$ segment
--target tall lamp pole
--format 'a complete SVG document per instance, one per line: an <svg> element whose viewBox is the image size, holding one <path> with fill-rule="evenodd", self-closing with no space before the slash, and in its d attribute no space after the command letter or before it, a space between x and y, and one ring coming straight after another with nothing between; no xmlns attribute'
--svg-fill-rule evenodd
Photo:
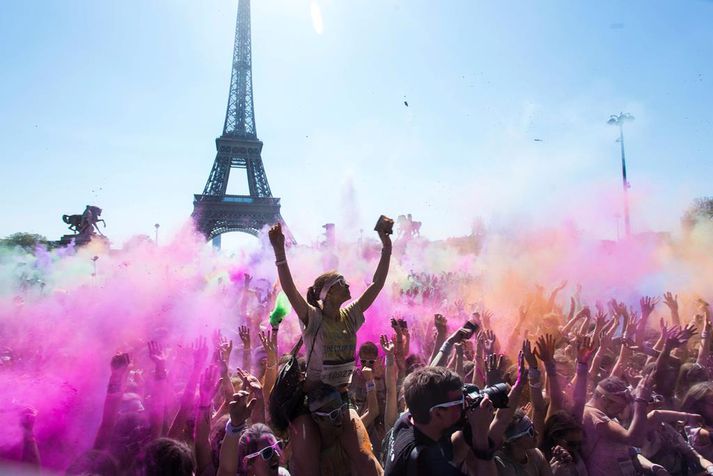
<svg viewBox="0 0 713 476"><path fill-rule="evenodd" d="M620 134L619 139L621 152L622 174L622 181L624 196L624 220L625 236L628 238L631 234L628 192L630 185L627 180L624 140L623 127L625 122L631 122L634 120L634 116L628 113L620 113L617 115L611 115L606 124L618 126Z"/></svg>

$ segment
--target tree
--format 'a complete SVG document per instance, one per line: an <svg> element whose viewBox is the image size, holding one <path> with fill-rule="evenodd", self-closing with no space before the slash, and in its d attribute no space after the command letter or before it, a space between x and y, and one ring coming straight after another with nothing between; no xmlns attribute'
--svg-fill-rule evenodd
<svg viewBox="0 0 713 476"><path fill-rule="evenodd" d="M713 197L704 197L695 199L691 206L685 211L682 217L682 224L685 230L690 230L697 224L701 222L709 222L713 221Z"/></svg>
<svg viewBox="0 0 713 476"><path fill-rule="evenodd" d="M19 232L8 236L0 240L0 246L9 247L19 247L29 252L33 252L38 245L40 245L51 248L52 244L42 235L24 232Z"/></svg>

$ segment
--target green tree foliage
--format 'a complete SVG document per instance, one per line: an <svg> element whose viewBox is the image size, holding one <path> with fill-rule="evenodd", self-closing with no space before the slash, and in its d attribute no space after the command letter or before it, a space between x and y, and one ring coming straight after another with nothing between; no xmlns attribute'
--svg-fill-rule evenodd
<svg viewBox="0 0 713 476"><path fill-rule="evenodd" d="M703 197L695 199L691 206L685 211L682 219L682 223L685 229L690 229L700 222L709 222L713 221L713 197Z"/></svg>
<svg viewBox="0 0 713 476"><path fill-rule="evenodd" d="M11 248L18 247L30 252L34 251L38 245L42 245L46 247L51 247L51 243L42 235L24 232L19 232L8 236L0 240L0 246L9 247Z"/></svg>

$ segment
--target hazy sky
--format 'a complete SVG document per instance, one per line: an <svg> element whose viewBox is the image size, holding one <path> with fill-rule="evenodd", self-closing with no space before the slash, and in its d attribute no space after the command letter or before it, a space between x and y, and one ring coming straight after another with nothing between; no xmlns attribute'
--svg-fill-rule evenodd
<svg viewBox="0 0 713 476"><path fill-rule="evenodd" d="M467 233L475 216L494 227L558 222L572 218L582 227L604 237L615 236L615 217L621 186L617 131L605 123L610 114L626 110L637 117L625 130L633 204L634 229L675 229L682 209L696 196L711 195L713 171L713 1L530 1L508 2L408 0L252 0L252 20L254 90L258 137L264 142L263 159L273 194L282 198L283 215L301 242L313 240L326 222L337 222L340 231L370 229L380 213L395 215L409 212L424 222L423 233L436 238ZM0 18L0 184L5 195L0 235L32 230L57 240L64 231L61 213L80 213L88 202L103 207L109 235L118 243L135 233L153 234L153 223L160 223L163 237L180 226L191 213L193 194L202 192L215 156L214 139L222 132L229 82L237 0L151 0L5 0ZM234 173L230 191L248 190Z"/></svg>

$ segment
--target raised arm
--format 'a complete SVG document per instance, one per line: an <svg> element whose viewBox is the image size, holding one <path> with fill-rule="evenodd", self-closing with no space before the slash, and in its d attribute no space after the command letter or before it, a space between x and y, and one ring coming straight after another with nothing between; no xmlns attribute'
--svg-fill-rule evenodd
<svg viewBox="0 0 713 476"><path fill-rule="evenodd" d="M358 300L359 305L362 312L366 311L374 301L385 284L388 273L392 248L390 236L381 230L377 232L382 243L381 257L375 273L373 277L373 281L367 288Z"/></svg>
<svg viewBox="0 0 713 476"><path fill-rule="evenodd" d="M540 336L537 341L535 354L543 363L546 371L547 379L547 388L550 401L548 412L548 416L557 411L563 409L563 397L559 380L558 381L556 370L556 364L554 359L555 345L555 340L552 335L548 334L545 336Z"/></svg>
<svg viewBox="0 0 713 476"><path fill-rule="evenodd" d="M664 297L664 302L670 311L671 319L672 323L672 327L679 326L681 325L679 313L678 308L678 294L675 295L670 292L666 292L663 297Z"/></svg>
<svg viewBox="0 0 713 476"><path fill-rule="evenodd" d="M441 347L445 343L447 336L447 318L440 314L434 314L434 320L435 334L434 347L430 357L429 362L434 361Z"/></svg>
<svg viewBox="0 0 713 476"><path fill-rule="evenodd" d="M522 349L524 358L528 365L528 379L530 395L530 399L533 409L533 423L538 435L538 439L541 439L544 434L545 419L547 411L547 405L542 394L541 372L538 367L538 360L532 352L530 340L524 340Z"/></svg>
<svg viewBox="0 0 713 476"><path fill-rule="evenodd" d="M193 366L185 387L184 392L179 409L168 431L168 437L185 441L190 441L191 435L186 433L186 423L193 410L195 392L200 374L208 354L208 349L205 337L200 337L192 344L193 362Z"/></svg>
<svg viewBox="0 0 713 476"><path fill-rule="evenodd" d="M221 447L219 457L219 467L217 472L217 476L236 476L238 469L238 443L240 436L245 428L247 418L251 414L256 401L254 398L250 400L250 392L242 390L233 395L232 400L229 405L230 411L230 418L226 426L226 432Z"/></svg>
<svg viewBox="0 0 713 476"><path fill-rule="evenodd" d="M268 235L275 254L277 269L281 287L299 318L306 326L307 320L308 304L297 289L292 277L287 261L285 247L285 237L283 233L281 224L277 223L269 231Z"/></svg>
<svg viewBox="0 0 713 476"><path fill-rule="evenodd" d="M111 375L107 389L107 393L104 405L101 422L95 438L94 449L101 450L107 448L116 420L119 406L121 402L130 361L128 353L115 354L111 360Z"/></svg>
<svg viewBox="0 0 713 476"><path fill-rule="evenodd" d="M495 418L490 426L489 435L495 446L499 447L502 443L504 439L505 430L510 423L515 412L519 405L520 398L527 381L527 371L525 364L523 352L520 352L518 358L518 374L517 379L510 391L508 396L509 398L508 406L505 408L501 408L496 411Z"/></svg>
<svg viewBox="0 0 713 476"><path fill-rule="evenodd" d="M393 426L398 417L397 374L397 367L395 363L395 344L389 340L385 334L380 337L380 343L385 355L385 359L386 363L384 376L386 388L386 399L384 413L384 425L387 430Z"/></svg>
<svg viewBox="0 0 713 476"><path fill-rule="evenodd" d="M203 372L201 377L199 389L199 403L196 412L196 424L194 438L194 449L196 460L197 469L196 474L200 475L204 473L206 468L210 466L212 459L212 452L209 439L213 400L221 384L219 377L219 371L216 365L212 365Z"/></svg>
<svg viewBox="0 0 713 476"><path fill-rule="evenodd" d="M32 408L25 408L20 415L20 422L23 434L23 443L22 462L33 467L39 471L41 464L39 449L37 443L34 432L34 426L38 412Z"/></svg>
<svg viewBox="0 0 713 476"><path fill-rule="evenodd" d="M367 403L367 410L360 416L361 420L365 427L369 426L373 423L380 413L380 410L377 396L376 387L373 377L373 372L371 368L367 367L362 367L362 374L365 380Z"/></svg>
<svg viewBox="0 0 713 476"><path fill-rule="evenodd" d="M166 355L161 344L155 341L148 341L148 348L149 357L154 364L155 368L151 398L147 403L152 438L155 439L164 434L165 415L167 392L167 384Z"/></svg>
<svg viewBox="0 0 713 476"><path fill-rule="evenodd" d="M587 386L589 374L589 363L594 351L593 343L589 337L583 337L577 340L577 357L576 372L574 380L573 402L573 406L571 410L571 414L577 422L581 422L586 401L587 391Z"/></svg>

